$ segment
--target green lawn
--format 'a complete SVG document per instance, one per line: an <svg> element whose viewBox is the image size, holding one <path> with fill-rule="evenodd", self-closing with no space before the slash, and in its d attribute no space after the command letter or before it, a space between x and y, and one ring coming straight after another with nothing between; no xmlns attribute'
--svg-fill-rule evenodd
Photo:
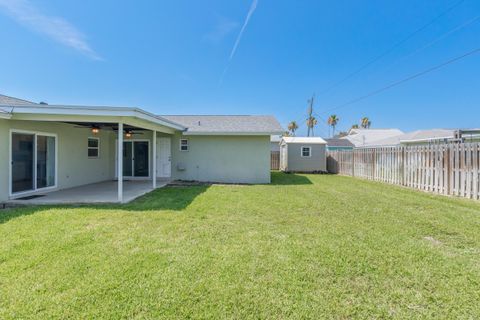
<svg viewBox="0 0 480 320"><path fill-rule="evenodd" d="M41 207L0 211L0 319L21 318L111 318L213 318L259 319L306 318L480 318L480 204L472 201L435 196L388 185L332 175L285 175L274 172L272 185L245 186L175 187L163 188L127 206Z"/></svg>

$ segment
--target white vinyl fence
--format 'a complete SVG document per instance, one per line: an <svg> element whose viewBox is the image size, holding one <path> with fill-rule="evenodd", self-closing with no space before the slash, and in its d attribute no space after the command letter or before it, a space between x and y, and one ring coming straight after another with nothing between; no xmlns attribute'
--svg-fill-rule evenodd
<svg viewBox="0 0 480 320"><path fill-rule="evenodd" d="M327 160L327 168L330 173L334 173L389 183L441 194L458 196L479 200L480 196L480 143L451 143L432 145L370 148L341 151L330 151Z"/></svg>

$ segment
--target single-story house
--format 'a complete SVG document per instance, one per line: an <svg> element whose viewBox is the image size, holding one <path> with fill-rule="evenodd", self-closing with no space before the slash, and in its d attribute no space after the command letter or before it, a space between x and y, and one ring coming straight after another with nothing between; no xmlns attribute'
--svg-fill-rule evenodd
<svg viewBox="0 0 480 320"><path fill-rule="evenodd" d="M327 139L323 139L327 142L327 151L335 151L352 150L354 147L353 143L346 139L334 138L325 138Z"/></svg>
<svg viewBox="0 0 480 320"><path fill-rule="evenodd" d="M319 137L283 137L280 143L280 170L287 172L327 172L326 163L326 150L327 142L323 139Z"/></svg>
<svg viewBox="0 0 480 320"><path fill-rule="evenodd" d="M165 181L178 180L230 183L270 183L270 136L284 131L274 116L208 116L204 115L174 116L158 116L138 108L91 106L52 105L36 103L0 95L0 202L41 197L37 203L76 202L125 202L165 184Z"/></svg>
<svg viewBox="0 0 480 320"><path fill-rule="evenodd" d="M340 139L348 140L353 144L355 148L361 148L374 146L378 141L393 137L399 136L404 134L404 132L398 129L365 129L361 128L357 129L353 128L349 130L348 135L341 138Z"/></svg>

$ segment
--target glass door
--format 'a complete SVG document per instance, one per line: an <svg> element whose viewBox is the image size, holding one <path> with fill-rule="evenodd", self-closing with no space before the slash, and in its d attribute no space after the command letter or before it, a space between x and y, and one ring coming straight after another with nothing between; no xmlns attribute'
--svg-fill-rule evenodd
<svg viewBox="0 0 480 320"><path fill-rule="evenodd" d="M123 142L123 176L126 177L132 177L133 175L132 160L133 162L133 146L132 141L127 141Z"/></svg>
<svg viewBox="0 0 480 320"><path fill-rule="evenodd" d="M37 150L36 154L37 156L36 160L37 164L37 172L36 176L37 188L43 188L55 186L55 138L51 136L43 136L37 135Z"/></svg>
<svg viewBox="0 0 480 320"><path fill-rule="evenodd" d="M55 136L51 136L32 133L12 132L11 139L11 193L14 194L24 192L33 191L44 188L56 186L56 140Z"/></svg>
<svg viewBox="0 0 480 320"><path fill-rule="evenodd" d="M146 141L134 141L134 177L149 177L149 143Z"/></svg>
<svg viewBox="0 0 480 320"><path fill-rule="evenodd" d="M16 193L21 192L34 190L34 145L35 135L33 134L12 133L12 143L11 147L12 157L11 168L12 174L12 193Z"/></svg>

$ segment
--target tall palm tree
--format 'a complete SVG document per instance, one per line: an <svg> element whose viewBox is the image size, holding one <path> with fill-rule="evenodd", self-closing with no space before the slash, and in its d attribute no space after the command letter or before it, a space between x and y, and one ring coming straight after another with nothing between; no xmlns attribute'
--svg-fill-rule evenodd
<svg viewBox="0 0 480 320"><path fill-rule="evenodd" d="M332 127L332 136L336 135L335 134L335 128L338 123L340 119L335 115L331 115L328 119L327 121L328 125Z"/></svg>
<svg viewBox="0 0 480 320"><path fill-rule="evenodd" d="M297 121L291 121L288 125L288 129L292 136L295 136L295 132L298 128L298 126L296 122Z"/></svg>
<svg viewBox="0 0 480 320"><path fill-rule="evenodd" d="M317 124L317 119L313 116L309 116L311 117L307 118L306 123L308 130L308 136L310 136L310 130L312 134L313 137L314 135L314 126L318 125Z"/></svg>
<svg viewBox="0 0 480 320"><path fill-rule="evenodd" d="M361 127L365 129L369 129L371 125L371 122L368 117L363 117L361 120Z"/></svg>

